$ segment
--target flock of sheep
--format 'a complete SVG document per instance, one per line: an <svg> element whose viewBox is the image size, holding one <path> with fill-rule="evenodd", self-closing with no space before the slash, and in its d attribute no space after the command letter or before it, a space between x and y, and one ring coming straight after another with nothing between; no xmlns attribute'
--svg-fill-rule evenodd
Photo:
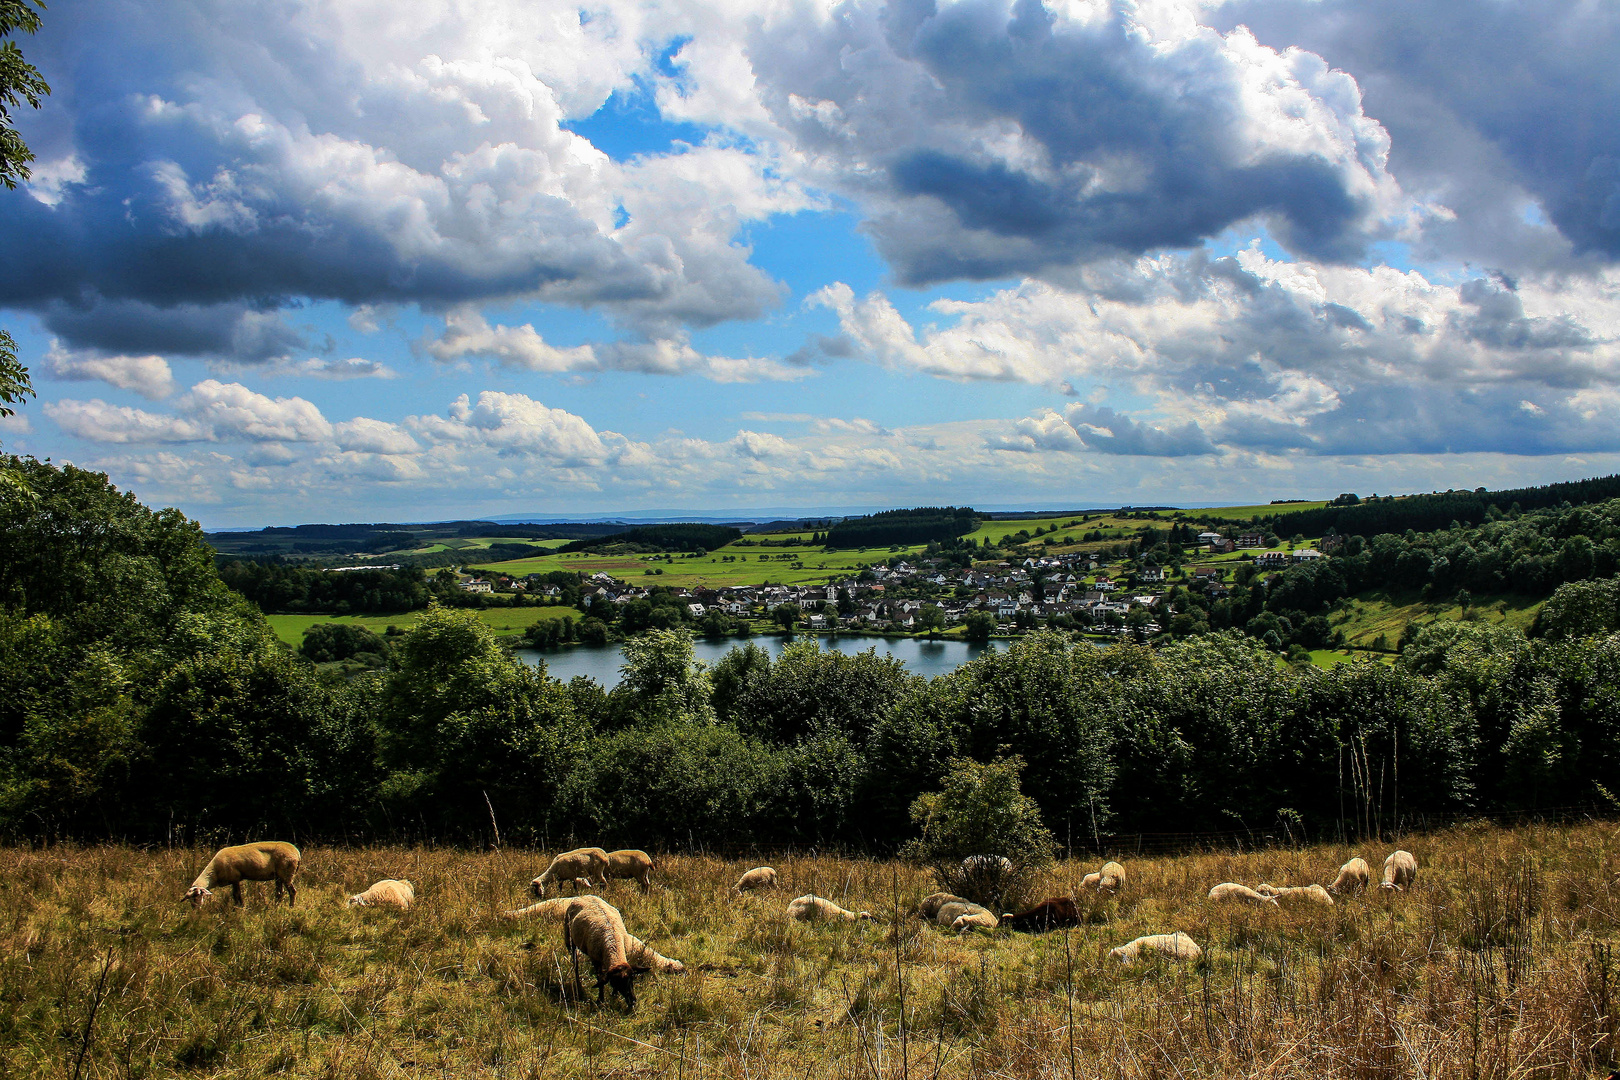
<svg viewBox="0 0 1620 1080"><path fill-rule="evenodd" d="M613 852L590 846L559 854L530 885L536 903L502 913L509 920L539 917L559 920L578 986L580 953L592 961L599 1003L612 988L632 1011L635 1007L634 976L645 973L682 974L683 963L661 955L626 929L620 911L596 895L546 897L547 888L580 890L615 879L637 880L644 891L650 888L655 862L645 851L630 849ZM236 904L242 906L242 881L274 881L277 902L285 891L291 906L296 898L295 879L302 855L291 843L272 841L223 848L212 857L184 896L196 907L212 897L215 889L230 884ZM920 918L959 933L1000 928L1037 933L1081 924L1083 915L1074 897L1050 897L1023 912L997 914L963 897L939 891L923 899L914 911ZM1371 874L1367 862L1357 856L1344 863L1332 884L1280 887L1261 882L1256 888L1228 881L1214 886L1208 892L1209 900L1281 907L1284 902L1333 906L1333 895L1362 893L1370 886ZM1147 953L1178 961L1196 961L1203 951L1187 934L1176 931L1140 937L1110 951L1109 956L1128 966ZM787 905L786 916L795 921L872 920L869 911L849 911L830 900L811 894L795 898ZM407 880L385 879L347 900L349 906L409 909L415 902L415 887ZM1112 860L1082 879L1080 892L1098 897L1117 895L1127 887L1126 868ZM1385 859L1381 890L1405 891L1415 880L1418 865L1412 853L1398 849ZM733 888L738 894L777 888L778 873L764 865L744 872ZM972 873L996 866L1009 871L1012 865L1001 857L975 856L964 861L963 870Z"/></svg>

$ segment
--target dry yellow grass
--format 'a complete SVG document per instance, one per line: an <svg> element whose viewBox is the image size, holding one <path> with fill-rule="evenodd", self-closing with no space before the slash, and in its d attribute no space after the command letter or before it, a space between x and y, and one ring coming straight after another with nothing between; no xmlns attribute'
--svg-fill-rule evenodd
<svg viewBox="0 0 1620 1080"><path fill-rule="evenodd" d="M905 864L831 858L775 860L784 887L739 898L728 891L747 862L674 856L663 859L651 893L621 881L604 890L634 934L687 965L688 975L643 980L637 1012L574 999L556 925L502 921L499 911L527 903L526 882L546 864L540 853L306 846L297 909L273 908L266 885L249 885L247 909L189 910L178 899L209 851L100 847L0 851L0 1075L23 1077L287 1076L368 1077L599 1075L695 1077L1475 1077L1602 1075L1614 1054L1616 896L1608 887L1620 840L1612 824L1567 827L1462 829L1404 840L1422 867L1411 893L1344 900L1330 910L1221 908L1203 898L1212 883L1324 883L1352 852L1379 867L1391 844L1125 860L1132 879L1126 895L1093 908L1091 924L1066 934L949 936L906 915L931 883ZM1206 948L1203 963L1185 967L1155 962L1120 971L1105 951L1139 934L1183 929ZM781 915L791 897L812 891L878 916L875 923L788 925ZM410 913L344 908L343 898L386 876L412 879L421 901ZM1054 867L1048 892L1069 894L1090 864Z"/></svg>

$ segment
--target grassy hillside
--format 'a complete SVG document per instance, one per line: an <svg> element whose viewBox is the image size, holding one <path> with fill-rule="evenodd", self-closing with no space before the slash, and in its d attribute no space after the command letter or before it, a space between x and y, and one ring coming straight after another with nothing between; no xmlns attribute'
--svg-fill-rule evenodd
<svg viewBox="0 0 1620 1080"><path fill-rule="evenodd" d="M650 894L618 881L603 890L632 932L686 965L686 974L641 978L636 1012L594 1002L588 961L582 965L589 1000L577 999L559 928L548 921L505 921L498 913L527 903L526 883L547 864L541 852L470 853L441 848L306 848L296 908L272 907L268 885L247 884L248 907L192 910L177 902L209 850L104 848L0 849L0 1074L71 1077L82 1051L82 1076L489 1077L535 1076L702 1077L1337 1077L1598 1076L1616 1059L1614 1004L1620 895L1606 887L1617 860L1612 824L1564 828L1468 828L1402 840L1421 865L1412 891L1344 898L1330 909L1252 909L1207 901L1211 884L1326 882L1352 853L1379 865L1390 843L1124 859L1131 880L1122 897L1088 906L1089 925L1064 933L952 935L907 914L932 883L910 864L824 857L774 860L784 883L775 893L735 897L728 886L758 859L664 856ZM1106 951L1139 935L1181 929L1205 948L1201 963L1151 961L1123 970ZM809 891L873 913L874 921L818 926L785 922L786 900ZM421 903L407 914L343 907L343 898L386 876L412 879ZM1039 891L1070 894L1095 861L1056 864Z"/></svg>
<svg viewBox="0 0 1620 1080"><path fill-rule="evenodd" d="M1343 629L1346 641L1353 646L1368 648L1382 635L1393 649L1408 624L1426 625L1438 621L1454 621L1465 619L1493 624L1503 623L1528 629L1543 603L1543 599L1514 595L1478 597L1466 610L1454 603L1433 603L1423 601L1416 590L1406 591L1378 590L1354 598L1328 619L1335 627Z"/></svg>
<svg viewBox="0 0 1620 1080"><path fill-rule="evenodd" d="M390 624L404 630L414 626L421 612L406 612L392 615L358 616L275 614L264 616L281 640L297 647L310 627L319 623L333 623L359 625L381 635ZM492 608L475 610L478 618L501 635L519 635L532 624L544 619L581 618L581 613L576 608L561 606L548 607Z"/></svg>

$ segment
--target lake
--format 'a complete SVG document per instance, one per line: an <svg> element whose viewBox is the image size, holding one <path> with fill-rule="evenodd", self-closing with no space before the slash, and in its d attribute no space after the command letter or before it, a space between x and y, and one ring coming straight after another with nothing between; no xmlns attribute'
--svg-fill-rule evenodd
<svg viewBox="0 0 1620 1080"><path fill-rule="evenodd" d="M956 640L929 641L921 639L848 634L835 637L815 636L823 648L851 654L875 648L879 655L887 654L901 660L910 672L930 678L951 671L984 652L988 646ZM544 660L549 675L565 682L576 676L584 675L611 689L621 681L622 649L617 643L604 646L574 646L553 650L518 650L516 655L528 663ZM695 658L711 665L732 649L751 642L768 650L773 657L778 656L790 641L806 640L805 634L789 639L775 635L748 638L696 639L694 645Z"/></svg>

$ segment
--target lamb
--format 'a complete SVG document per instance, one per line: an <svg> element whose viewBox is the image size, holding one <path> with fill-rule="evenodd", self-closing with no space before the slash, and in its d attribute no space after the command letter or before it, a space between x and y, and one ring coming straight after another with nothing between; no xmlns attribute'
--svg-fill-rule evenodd
<svg viewBox="0 0 1620 1080"><path fill-rule="evenodd" d="M1004 913L999 922L1011 929L1023 932L1045 932L1056 928L1080 925L1081 919L1080 912L1074 900L1068 897L1052 897L1019 914Z"/></svg>
<svg viewBox="0 0 1620 1080"><path fill-rule="evenodd" d="M624 849L607 853L607 877L617 879L636 879L644 892L650 888L651 876L655 868L654 861L646 852L638 849Z"/></svg>
<svg viewBox="0 0 1620 1080"><path fill-rule="evenodd" d="M635 969L645 969L658 974L678 975L687 972L682 962L661 955L636 936L625 932L625 949L627 958Z"/></svg>
<svg viewBox="0 0 1620 1080"><path fill-rule="evenodd" d="M1335 894L1360 893L1368 887L1370 880L1370 869L1365 860L1358 856L1352 858L1342 865L1335 880L1327 887L1328 891Z"/></svg>
<svg viewBox="0 0 1620 1080"><path fill-rule="evenodd" d="M996 928L999 921L997 917L986 909L980 909L979 911L960 914L950 923L950 929L959 935L972 929L981 929L992 930Z"/></svg>
<svg viewBox="0 0 1620 1080"><path fill-rule="evenodd" d="M848 921L863 920L872 920L872 915L867 911L853 912L842 908L831 901L808 893L791 901L787 909L788 918L792 920L805 921L815 921L838 918Z"/></svg>
<svg viewBox="0 0 1620 1080"><path fill-rule="evenodd" d="M1385 860L1383 878L1380 886L1381 890L1404 891L1414 882L1417 871L1417 862L1412 854L1404 850L1396 850Z"/></svg>
<svg viewBox="0 0 1620 1080"><path fill-rule="evenodd" d="M1277 887L1263 883L1255 889L1260 895L1276 899L1279 903L1310 902L1325 906L1334 906L1333 898L1324 887L1318 884L1295 887Z"/></svg>
<svg viewBox="0 0 1620 1080"><path fill-rule="evenodd" d="M290 842L268 841L223 848L217 852L193 882L184 899L196 907L213 895L212 890L218 886L231 885L235 902L240 908L244 903L240 882L275 880L275 897L278 903L285 887L290 907L295 903L296 889L293 884L301 859L300 850Z"/></svg>
<svg viewBox="0 0 1620 1080"><path fill-rule="evenodd" d="M761 866L746 871L739 879L734 887L734 891L741 893L761 889L774 889L777 885L777 872L774 868L767 866Z"/></svg>
<svg viewBox="0 0 1620 1080"><path fill-rule="evenodd" d="M1093 889L1099 893L1112 895L1122 890L1128 881L1125 869L1119 862L1109 861L1102 866L1098 872L1086 875L1081 882L1081 889Z"/></svg>
<svg viewBox="0 0 1620 1080"><path fill-rule="evenodd" d="M535 898L544 900L547 883L555 882L560 889L570 884L577 890L579 886L577 879L584 879L588 885L594 881L605 885L608 871L608 854L601 848L589 847L576 849L557 855L545 871L531 882L531 891Z"/></svg>
<svg viewBox="0 0 1620 1080"><path fill-rule="evenodd" d="M500 917L511 920L539 917L561 921L565 914L567 907L577 897L559 897L548 900L540 901L519 909L503 911Z"/></svg>
<svg viewBox="0 0 1620 1080"><path fill-rule="evenodd" d="M935 919L941 907L950 903L970 903L965 898L946 892L935 892L924 898L920 903L918 909L919 917L927 922Z"/></svg>
<svg viewBox="0 0 1620 1080"><path fill-rule="evenodd" d="M363 892L349 897L347 907L393 907L405 910L413 906L416 894L412 882L402 879L384 879L375 883Z"/></svg>
<svg viewBox="0 0 1620 1080"><path fill-rule="evenodd" d="M627 935L620 913L598 896L573 897L563 916L563 937L573 965L576 988L580 984L578 955L581 950L590 958L597 981L598 1003L603 1004L606 989L610 986L623 998L629 1011L633 1012L636 1005L633 981L635 972L628 960Z"/></svg>
<svg viewBox="0 0 1620 1080"><path fill-rule="evenodd" d="M1241 884L1227 882L1212 887L1208 894L1209 899L1220 902L1235 901L1258 905L1268 904L1274 907L1280 906L1275 897L1263 895L1257 891Z"/></svg>
<svg viewBox="0 0 1620 1080"><path fill-rule="evenodd" d="M1128 966L1134 963L1144 951L1155 952L1168 959L1183 961L1197 961L1202 955L1201 947L1183 932L1177 932L1139 937L1125 945L1110 950L1109 956Z"/></svg>

